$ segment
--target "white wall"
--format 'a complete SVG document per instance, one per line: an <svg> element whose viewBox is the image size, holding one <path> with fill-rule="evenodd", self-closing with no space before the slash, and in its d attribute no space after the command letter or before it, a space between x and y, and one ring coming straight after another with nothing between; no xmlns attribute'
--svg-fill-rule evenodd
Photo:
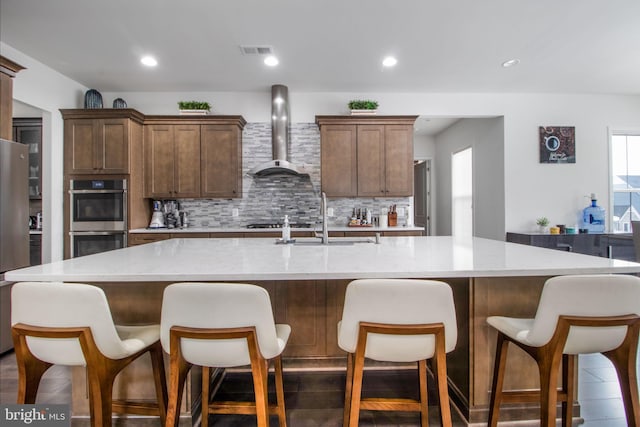
<svg viewBox="0 0 640 427"><path fill-rule="evenodd" d="M414 138L414 158L420 160L433 159L435 156L435 137L428 135L415 135Z"/></svg>
<svg viewBox="0 0 640 427"><path fill-rule="evenodd" d="M546 215L553 223L575 224L579 211L588 203L583 196L595 191L602 206L609 206L608 181L608 152L607 127L631 129L640 129L640 95L549 94L445 93L302 93L290 92L291 122L313 122L315 115L346 113L346 104L351 99L364 96L375 99L380 103L379 114L404 114L449 117L504 117L504 230L527 231L533 229L535 218ZM50 119L45 118L45 180L50 179L44 188L44 210L50 210L46 224L51 230L52 236L45 235L43 245L50 246L51 259L58 259L62 249L62 123L58 108L81 108L83 104L82 94L87 89L0 42L3 55L30 69L19 72L14 83L14 98L50 113ZM242 114L249 122L268 122L270 115L270 86L264 92L148 93L143 92L103 93L104 105L109 106L117 96L126 100L129 106L147 114L176 114L178 101L188 99L210 101L216 114ZM538 126L567 125L576 127L576 164L540 164L538 156ZM478 221L493 221L493 217L483 218Z"/></svg>
<svg viewBox="0 0 640 427"><path fill-rule="evenodd" d="M436 189L435 208L435 230L437 235L451 235L452 228L451 219L451 162L452 154L469 147L473 147L473 184L474 236L502 240L505 236L504 153L504 133L503 118L463 119L436 136L435 176L434 183Z"/></svg>
<svg viewBox="0 0 640 427"><path fill-rule="evenodd" d="M87 88L1 42L0 49L3 56L27 68L17 74L13 82L13 99L42 110L43 128L42 160L43 164L41 169L43 190L42 203L43 217L42 258L43 262L59 260L63 257L63 154L63 121L58 109L82 105L84 93Z"/></svg>

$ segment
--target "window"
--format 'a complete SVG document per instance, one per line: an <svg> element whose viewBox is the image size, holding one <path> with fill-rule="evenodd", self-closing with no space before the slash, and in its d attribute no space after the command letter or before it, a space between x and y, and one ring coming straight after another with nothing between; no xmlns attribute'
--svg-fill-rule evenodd
<svg viewBox="0 0 640 427"><path fill-rule="evenodd" d="M640 220L640 133L622 133L614 132L611 137L611 191L612 197L611 232L631 233L631 221Z"/></svg>

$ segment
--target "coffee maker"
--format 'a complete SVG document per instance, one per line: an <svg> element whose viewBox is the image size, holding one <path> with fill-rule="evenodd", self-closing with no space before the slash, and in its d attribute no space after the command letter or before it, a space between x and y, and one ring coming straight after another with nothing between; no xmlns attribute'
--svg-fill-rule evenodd
<svg viewBox="0 0 640 427"><path fill-rule="evenodd" d="M153 211L150 223L148 228L154 229L161 228L166 228L164 215L163 210L163 205L161 201L153 201Z"/></svg>

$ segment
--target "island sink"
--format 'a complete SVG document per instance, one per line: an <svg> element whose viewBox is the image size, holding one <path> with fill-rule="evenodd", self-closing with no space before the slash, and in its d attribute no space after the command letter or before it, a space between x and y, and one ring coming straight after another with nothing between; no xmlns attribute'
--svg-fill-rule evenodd
<svg viewBox="0 0 640 427"><path fill-rule="evenodd" d="M315 240L311 241L307 240L296 240L293 244L297 246L320 246L325 245L334 246L332 245L341 246L339 245L345 246L357 244L368 243L376 243L370 239L366 239L364 240L330 240L325 243L320 240Z"/></svg>

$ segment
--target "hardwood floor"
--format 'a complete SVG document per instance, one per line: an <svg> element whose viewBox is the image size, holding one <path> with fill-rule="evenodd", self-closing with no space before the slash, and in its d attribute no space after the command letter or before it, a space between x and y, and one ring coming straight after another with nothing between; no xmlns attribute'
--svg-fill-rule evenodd
<svg viewBox="0 0 640 427"><path fill-rule="evenodd" d="M284 377L288 424L292 427L341 426L344 385L344 372L285 372ZM611 363L601 355L580 356L578 398L580 402L585 427L625 427L626 423L616 375ZM392 390L397 397L400 392L409 397L417 392L415 386L417 380L412 372L391 373L382 371L365 377L365 390L371 395ZM71 394L70 373L67 367L54 366L43 377L38 396L38 403L69 404ZM14 353L10 352L0 357L0 403L15 403L17 386L17 372ZM420 424L417 414L376 412L364 411L361 415L360 426L416 426ZM230 399L246 398L247 390L251 390L250 378L247 374L228 374L219 392ZM213 427L250 426L255 424L255 418L248 416L212 416L209 423ZM439 426L437 406L430 406L430 425ZM465 425L453 407L452 414L456 427ZM121 426L135 425L135 422L117 423ZM435 403L435 396L429 393L430 402ZM272 425L277 425L277 418L272 418ZM509 424L499 424L504 427Z"/></svg>

